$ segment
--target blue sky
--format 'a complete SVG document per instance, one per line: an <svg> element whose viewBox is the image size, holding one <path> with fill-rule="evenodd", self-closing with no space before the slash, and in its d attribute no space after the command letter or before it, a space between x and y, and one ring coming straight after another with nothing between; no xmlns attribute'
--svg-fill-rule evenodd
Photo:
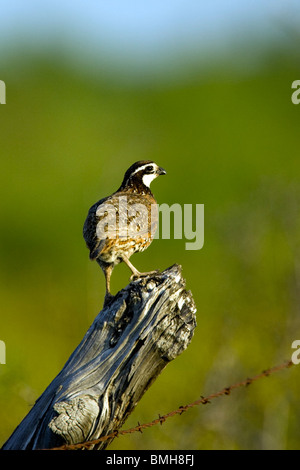
<svg viewBox="0 0 300 470"><path fill-rule="evenodd" d="M280 24L291 22L299 24L300 16L300 0L151 0L147 1L137 0L87 0L83 1L73 0L2 0L0 8L1 17L0 32L0 54L18 45L22 48L31 47L42 47L56 42L67 48L72 48L82 57L97 52L108 56L112 62L125 58L137 63L155 60L175 54L196 50L200 53L206 51L222 53L222 48L234 47L249 37L259 41L266 36L278 42L285 38Z"/></svg>

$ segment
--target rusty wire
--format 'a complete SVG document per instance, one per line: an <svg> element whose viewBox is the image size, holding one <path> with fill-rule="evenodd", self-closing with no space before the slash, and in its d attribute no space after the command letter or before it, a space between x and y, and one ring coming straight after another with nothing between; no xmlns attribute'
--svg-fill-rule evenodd
<svg viewBox="0 0 300 470"><path fill-rule="evenodd" d="M281 370L291 367L294 363L291 361L287 361L279 365L265 370L260 373L252 377L223 388L222 390L211 394L205 397L201 396L200 398L189 404L182 406L175 410L171 411L164 415L158 415L158 417L150 422L142 424L138 423L135 427L124 430L117 430L107 435L99 437L98 439L88 441L76 444L66 444L59 447L52 448L49 450L73 450L77 449L88 448L106 440L113 439L122 435L130 434L136 432L143 432L144 429L160 424L162 425L169 418L176 415L180 415L189 409L202 404L204 405L210 403L211 400L224 395L229 395L232 390L245 386L248 386L254 382L264 377L267 377L272 374Z"/></svg>

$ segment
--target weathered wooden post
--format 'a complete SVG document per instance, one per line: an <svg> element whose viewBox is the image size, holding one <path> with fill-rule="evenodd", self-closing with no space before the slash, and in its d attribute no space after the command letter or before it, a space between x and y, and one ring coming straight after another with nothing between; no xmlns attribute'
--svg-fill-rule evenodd
<svg viewBox="0 0 300 470"><path fill-rule="evenodd" d="M4 445L2 449L45 449L66 444L73 444L95 439L113 432L121 427L140 399L166 365L186 349L192 338L196 322L196 309L191 293L185 290L185 282L181 276L181 266L175 265L161 273L145 277L132 282L117 294L112 303L98 314L90 328L61 371L39 398L31 410ZM90 448L103 449L112 441L106 440Z"/></svg>

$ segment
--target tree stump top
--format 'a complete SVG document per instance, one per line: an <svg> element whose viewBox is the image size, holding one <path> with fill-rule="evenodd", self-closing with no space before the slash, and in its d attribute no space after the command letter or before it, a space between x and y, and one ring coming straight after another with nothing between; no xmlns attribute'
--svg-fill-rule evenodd
<svg viewBox="0 0 300 470"><path fill-rule="evenodd" d="M192 338L196 323L196 308L191 292L185 291L185 282L181 274L181 266L175 265L162 272L133 281L116 295L113 301L100 312L78 346L72 354L59 374L50 384L31 410L4 445L2 449L28 449L49 448L65 444L73 444L99 438L120 428L145 392L167 364L186 349ZM98 443L94 448L104 449L110 441Z"/></svg>

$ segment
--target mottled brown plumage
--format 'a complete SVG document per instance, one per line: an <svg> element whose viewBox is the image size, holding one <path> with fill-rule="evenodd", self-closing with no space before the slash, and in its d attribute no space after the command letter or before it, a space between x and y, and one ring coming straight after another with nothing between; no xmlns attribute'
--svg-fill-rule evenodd
<svg viewBox="0 0 300 470"><path fill-rule="evenodd" d="M157 166L154 162L148 160L134 163L126 172L120 188L113 194L96 202L90 209L84 224L83 235L90 252L90 259L98 262L104 272L106 280L106 287L105 304L111 299L110 286L110 278L113 268L118 264L123 261L128 265L134 276L142 276L150 273L141 273L130 263L129 258L136 252L144 251L151 244L156 230L158 213L156 202L150 188L151 181L158 176L167 173L162 168Z"/></svg>

